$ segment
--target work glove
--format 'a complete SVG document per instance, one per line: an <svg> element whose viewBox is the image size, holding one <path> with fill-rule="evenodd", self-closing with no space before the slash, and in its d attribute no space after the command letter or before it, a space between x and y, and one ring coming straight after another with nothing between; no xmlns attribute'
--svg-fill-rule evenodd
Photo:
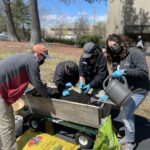
<svg viewBox="0 0 150 150"><path fill-rule="evenodd" d="M113 78L118 78L124 75L124 71L122 70L117 70L113 72L112 75Z"/></svg>
<svg viewBox="0 0 150 150"><path fill-rule="evenodd" d="M108 96L106 95L101 96L99 97L99 101L104 102L108 100Z"/></svg>
<svg viewBox="0 0 150 150"><path fill-rule="evenodd" d="M80 82L79 85L79 87L82 93L83 90L83 86L84 88L85 84L84 82Z"/></svg>
<svg viewBox="0 0 150 150"><path fill-rule="evenodd" d="M89 91L91 87L90 84L88 84L83 87L83 91L84 93L88 93L88 91Z"/></svg>
<svg viewBox="0 0 150 150"><path fill-rule="evenodd" d="M71 82L66 83L65 85L67 89L72 87L73 86Z"/></svg>
<svg viewBox="0 0 150 150"><path fill-rule="evenodd" d="M70 94L70 92L66 89L65 88L62 92L62 96L69 96Z"/></svg>

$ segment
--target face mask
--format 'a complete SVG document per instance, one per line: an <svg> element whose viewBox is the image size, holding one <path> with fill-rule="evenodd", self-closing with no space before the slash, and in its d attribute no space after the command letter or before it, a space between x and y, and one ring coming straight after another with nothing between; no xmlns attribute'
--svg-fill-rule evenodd
<svg viewBox="0 0 150 150"><path fill-rule="evenodd" d="M38 61L40 66L41 65L45 62L44 60L46 59L44 57L40 57Z"/></svg>
<svg viewBox="0 0 150 150"><path fill-rule="evenodd" d="M39 65L41 65L46 61L43 60L42 59L39 63Z"/></svg>
<svg viewBox="0 0 150 150"><path fill-rule="evenodd" d="M119 46L114 46L116 47L112 47L110 48L111 52L115 53L116 54L120 54L120 50L121 50Z"/></svg>

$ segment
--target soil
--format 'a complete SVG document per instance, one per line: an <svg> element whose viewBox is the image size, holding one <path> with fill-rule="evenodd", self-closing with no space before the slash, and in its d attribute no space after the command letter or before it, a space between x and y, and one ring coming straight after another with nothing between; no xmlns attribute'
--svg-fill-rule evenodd
<svg viewBox="0 0 150 150"><path fill-rule="evenodd" d="M83 93L78 93L78 92L74 90L70 90L70 95L65 97L59 95L61 94L58 94L58 90L54 88L50 88L49 86L49 88L52 93L51 98L55 98L60 100L64 100L72 102L80 103L85 104L90 104L92 105L90 101L90 97L91 99L90 95ZM28 95L29 94L36 96L42 96L33 88L32 90L28 91Z"/></svg>

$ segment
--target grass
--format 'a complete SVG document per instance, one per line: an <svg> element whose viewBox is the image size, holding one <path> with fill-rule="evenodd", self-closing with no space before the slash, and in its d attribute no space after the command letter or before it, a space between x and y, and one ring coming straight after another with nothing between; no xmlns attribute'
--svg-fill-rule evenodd
<svg viewBox="0 0 150 150"><path fill-rule="evenodd" d="M3 52L4 53L0 53L0 60L1 60L10 56L16 53L17 52L9 52L5 51L5 53Z"/></svg>

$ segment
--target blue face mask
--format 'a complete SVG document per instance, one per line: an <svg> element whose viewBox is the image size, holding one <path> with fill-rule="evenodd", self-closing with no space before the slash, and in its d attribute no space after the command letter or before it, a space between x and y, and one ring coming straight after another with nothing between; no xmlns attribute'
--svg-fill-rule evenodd
<svg viewBox="0 0 150 150"><path fill-rule="evenodd" d="M120 54L121 49L120 46L114 46L116 47L111 47L110 50L112 52L115 54Z"/></svg>

